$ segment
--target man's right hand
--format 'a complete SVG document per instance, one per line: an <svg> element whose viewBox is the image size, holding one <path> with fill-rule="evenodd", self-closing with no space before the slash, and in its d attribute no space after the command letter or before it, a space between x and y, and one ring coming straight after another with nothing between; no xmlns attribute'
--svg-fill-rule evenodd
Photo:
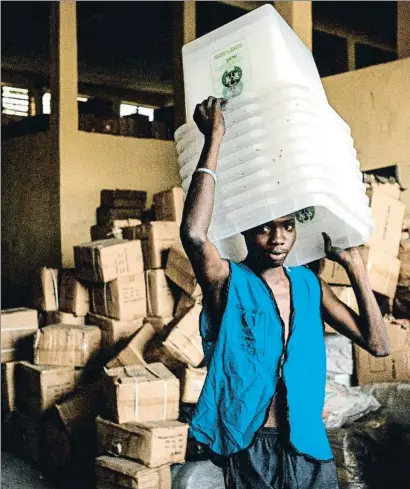
<svg viewBox="0 0 410 489"><path fill-rule="evenodd" d="M225 122L223 114L223 108L225 107L227 100L221 98L209 97L209 98L196 106L193 118L202 134L207 138L216 135L222 137L225 133Z"/></svg>

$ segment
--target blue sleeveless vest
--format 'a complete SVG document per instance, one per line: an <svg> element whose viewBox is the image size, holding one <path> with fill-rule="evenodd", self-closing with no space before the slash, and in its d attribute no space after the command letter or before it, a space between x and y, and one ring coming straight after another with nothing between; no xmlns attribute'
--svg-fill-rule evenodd
<svg viewBox="0 0 410 489"><path fill-rule="evenodd" d="M207 445L216 453L225 456L246 448L251 444L255 434L264 424L267 411L274 396L278 377L281 373L287 389L288 414L290 443L294 450L318 460L332 460L332 454L322 419L326 379L326 354L321 313L321 288L317 277L304 266L286 269L291 285L292 313L288 343L285 350L282 324L277 307L270 289L264 280L244 265L230 262L230 276L225 310L216 339L205 304L201 313L200 328L208 370L208 374L191 424L191 433L198 441Z"/></svg>

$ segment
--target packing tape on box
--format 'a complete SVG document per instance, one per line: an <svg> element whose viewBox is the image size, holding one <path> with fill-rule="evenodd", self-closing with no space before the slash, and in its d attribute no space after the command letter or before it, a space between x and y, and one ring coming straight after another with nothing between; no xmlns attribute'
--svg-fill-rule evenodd
<svg viewBox="0 0 410 489"><path fill-rule="evenodd" d="M55 271L51 268L46 269L49 270L51 274L53 286L54 295L55 297L56 308L58 311L59 307L59 300L57 284L56 278L54 272Z"/></svg>
<svg viewBox="0 0 410 489"><path fill-rule="evenodd" d="M166 420L167 418L167 412L168 394L168 387L167 382L165 379L161 379L161 377L152 370L150 369L148 365L145 365L146 369L153 375L159 379L163 381L164 391L164 418L162 419Z"/></svg>
<svg viewBox="0 0 410 489"><path fill-rule="evenodd" d="M37 331L37 326L18 326L11 328L7 328L3 329L2 334L13 331L17 331L30 330Z"/></svg>

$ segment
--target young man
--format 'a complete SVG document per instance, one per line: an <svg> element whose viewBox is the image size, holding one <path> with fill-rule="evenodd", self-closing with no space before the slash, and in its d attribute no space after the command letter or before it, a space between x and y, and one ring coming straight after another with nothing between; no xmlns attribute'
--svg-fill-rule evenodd
<svg viewBox="0 0 410 489"><path fill-rule="evenodd" d="M215 453L222 456L226 488L231 489L334 489L338 487L335 466L322 419L326 377L326 362L322 320L376 357L389 355L389 341L383 319L368 281L358 249L344 250L332 247L330 238L324 234L324 244L327 257L343 266L349 276L360 309L358 315L337 298L329 286L305 267L286 268L283 264L296 239L295 216L286 216L245 232L248 255L242 263L237 264L221 258L216 247L206 238L213 207L218 153L225 131L222 107L225 101L211 97L195 108L194 120L205 137L205 144L186 199L180 236L203 292L203 308L200 327L208 369L208 375L191 426L192 433L198 441L205 444Z"/></svg>

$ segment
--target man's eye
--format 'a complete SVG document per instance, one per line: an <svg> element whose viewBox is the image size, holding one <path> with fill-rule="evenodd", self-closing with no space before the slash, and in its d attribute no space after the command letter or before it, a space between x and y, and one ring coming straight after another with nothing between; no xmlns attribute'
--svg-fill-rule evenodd
<svg viewBox="0 0 410 489"><path fill-rule="evenodd" d="M293 231L295 226L293 225L287 225L285 228L285 229L287 232L291 232Z"/></svg>

